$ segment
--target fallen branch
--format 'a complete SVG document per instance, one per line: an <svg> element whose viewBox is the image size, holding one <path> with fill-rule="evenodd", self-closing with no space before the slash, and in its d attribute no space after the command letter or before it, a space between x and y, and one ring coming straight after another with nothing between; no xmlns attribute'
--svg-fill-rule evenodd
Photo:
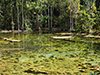
<svg viewBox="0 0 100 75"><path fill-rule="evenodd" d="M64 36L66 37L62 36L64 37L53 36L50 38L54 39L58 39L70 41L75 42L86 43L99 44L100 44L100 42L96 41L91 41L79 40L74 39L72 36Z"/></svg>
<svg viewBox="0 0 100 75"><path fill-rule="evenodd" d="M21 40L16 40L8 38L2 38L6 41L15 42L21 42Z"/></svg>
<svg viewBox="0 0 100 75"><path fill-rule="evenodd" d="M75 33L56 33L56 35L73 35Z"/></svg>
<svg viewBox="0 0 100 75"><path fill-rule="evenodd" d="M91 34L87 35L84 37L96 38L100 39L100 36L96 35L98 36L90 35Z"/></svg>
<svg viewBox="0 0 100 75"><path fill-rule="evenodd" d="M66 36L60 37L56 36L52 36L51 38L56 39L67 39L65 40L73 39L73 37L71 36Z"/></svg>

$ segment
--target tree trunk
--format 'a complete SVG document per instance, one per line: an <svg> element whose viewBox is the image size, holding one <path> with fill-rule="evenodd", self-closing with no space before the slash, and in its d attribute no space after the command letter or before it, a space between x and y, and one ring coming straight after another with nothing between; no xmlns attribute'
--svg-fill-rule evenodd
<svg viewBox="0 0 100 75"><path fill-rule="evenodd" d="M11 1L12 3L11 11L12 15L11 17L12 21L11 20L12 28L12 32L14 32L14 27L13 16L13 1Z"/></svg>
<svg viewBox="0 0 100 75"><path fill-rule="evenodd" d="M28 11L28 21L29 19L29 10ZM29 5L30 7L30 1L28 0ZM29 6L28 10L29 8L30 8Z"/></svg>
<svg viewBox="0 0 100 75"><path fill-rule="evenodd" d="M70 1L70 33L73 29L73 15L71 9L72 11L71 4L72 6L71 0Z"/></svg>
<svg viewBox="0 0 100 75"><path fill-rule="evenodd" d="M50 31L52 31L52 22L53 24L52 20L53 16L52 5L51 8L51 22Z"/></svg>
<svg viewBox="0 0 100 75"><path fill-rule="evenodd" d="M43 32L42 31L42 23L39 25L39 33ZM41 19L42 17L42 8L41 10ZM41 8L42 6L42 0L41 1ZM42 20L40 21L42 22Z"/></svg>
<svg viewBox="0 0 100 75"><path fill-rule="evenodd" d="M49 4L48 7L48 27L50 32L50 23L49 16L50 18L49 14L50 10L49 12Z"/></svg>
<svg viewBox="0 0 100 75"><path fill-rule="evenodd" d="M75 24L76 22L75 27L77 23L77 18L78 6L78 0L77 0L75 4Z"/></svg>
<svg viewBox="0 0 100 75"><path fill-rule="evenodd" d="M64 0L64 16L66 17L66 7L65 9L66 5L66 0ZM65 26L65 31L67 26L66 26L68 23L68 21L66 21L64 25L65 25L64 28ZM68 19L66 19L66 20L67 20Z"/></svg>
<svg viewBox="0 0 100 75"><path fill-rule="evenodd" d="M36 25L38 28L39 30L38 21L38 11L36 9ZM38 0L36 0L36 6L37 8L37 4Z"/></svg>
<svg viewBox="0 0 100 75"><path fill-rule="evenodd" d="M72 22L71 18L72 20L71 15L72 17L71 12L71 0L70 1L70 32L71 30L71 26L72 25L71 22L72 24L71 20Z"/></svg>
<svg viewBox="0 0 100 75"><path fill-rule="evenodd" d="M22 32L24 32L24 19L23 8L23 0L22 1Z"/></svg>
<svg viewBox="0 0 100 75"><path fill-rule="evenodd" d="M47 24L46 20L48 19L45 19L45 20L45 29L47 26L46 27ZM45 17L47 15L46 8L45 10Z"/></svg>
<svg viewBox="0 0 100 75"><path fill-rule="evenodd" d="M19 19L19 4L18 6L19 0L16 0L17 10L17 17L18 29L18 34L20 30Z"/></svg>
<svg viewBox="0 0 100 75"><path fill-rule="evenodd" d="M64 8L65 8L66 0L64 0ZM65 17L66 10L67 9L64 9L64 15Z"/></svg>

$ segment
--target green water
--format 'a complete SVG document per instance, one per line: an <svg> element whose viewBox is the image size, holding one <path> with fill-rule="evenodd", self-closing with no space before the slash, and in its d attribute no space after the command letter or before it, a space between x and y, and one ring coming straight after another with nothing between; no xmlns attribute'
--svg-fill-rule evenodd
<svg viewBox="0 0 100 75"><path fill-rule="evenodd" d="M52 72L52 74L47 74L50 75L88 75L96 70L96 68L100 66L100 48L99 46L100 44L86 43L78 42L74 42L63 40L57 40L51 39L51 36L55 36L52 34L13 34L15 35L9 34L0 34L0 74L7 75L35 75L39 74L36 72L31 71L29 72L24 72L27 70L31 68L40 69L38 70L44 71L44 70ZM96 42L100 41L100 39L90 38L85 38L77 36L74 36L75 40L93 41L97 41ZM14 42L4 41L3 38L12 38L17 40L21 40L21 42ZM43 73L39 73L40 74L38 75L44 75Z"/></svg>

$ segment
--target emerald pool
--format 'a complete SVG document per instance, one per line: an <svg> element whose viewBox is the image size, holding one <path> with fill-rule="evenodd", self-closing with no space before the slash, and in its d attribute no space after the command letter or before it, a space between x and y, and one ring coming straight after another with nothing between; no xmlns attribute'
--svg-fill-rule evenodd
<svg viewBox="0 0 100 75"><path fill-rule="evenodd" d="M100 44L87 43L81 42L76 41L76 42L65 40L56 40L51 38L51 36L54 36L54 34L49 34L51 33L45 34L35 34L31 33L27 34L23 33L25 34L19 33L21 34L2 34L1 32L0 37L0 74L3 75L40 75L46 75L44 74L51 75L89 75L90 73L94 73L97 67L100 67L100 48L99 46ZM96 41L96 42L100 41L99 39L91 38L86 38L78 36L72 36L76 39L74 40L81 40L79 39L86 41ZM11 38L19 40L21 40L21 42L11 42L3 40L3 38Z"/></svg>

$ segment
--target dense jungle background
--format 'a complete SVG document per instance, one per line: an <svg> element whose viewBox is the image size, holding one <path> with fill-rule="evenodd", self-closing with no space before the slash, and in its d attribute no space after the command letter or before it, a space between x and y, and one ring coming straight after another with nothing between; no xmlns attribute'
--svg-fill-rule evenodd
<svg viewBox="0 0 100 75"><path fill-rule="evenodd" d="M89 33L90 32L94 32L99 33L100 25L99 26L100 22L100 7L99 9L100 4L100 0L1 0L0 3L0 30L16 30L21 31L19 30L25 31L23 30L32 31L40 31L40 32L44 30L55 31L68 31L81 32L85 32Z"/></svg>

